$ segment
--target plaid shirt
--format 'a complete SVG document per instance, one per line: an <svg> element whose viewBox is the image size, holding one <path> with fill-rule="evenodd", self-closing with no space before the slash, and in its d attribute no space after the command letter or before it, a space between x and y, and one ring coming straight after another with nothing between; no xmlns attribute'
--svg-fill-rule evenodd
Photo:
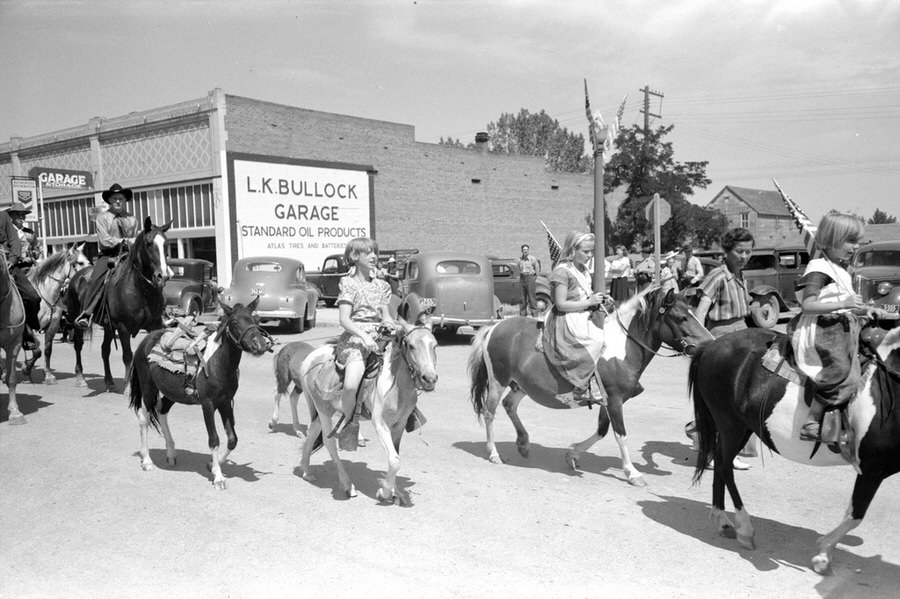
<svg viewBox="0 0 900 599"><path fill-rule="evenodd" d="M744 317L750 314L749 305L750 299L744 279L734 275L724 264L712 270L699 286L703 293L711 299L712 303L708 315L708 321L721 321Z"/></svg>

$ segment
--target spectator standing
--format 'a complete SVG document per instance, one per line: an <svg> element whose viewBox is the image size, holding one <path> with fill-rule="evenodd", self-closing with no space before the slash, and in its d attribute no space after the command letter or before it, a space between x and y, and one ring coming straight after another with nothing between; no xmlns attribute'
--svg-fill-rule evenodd
<svg viewBox="0 0 900 599"><path fill-rule="evenodd" d="M691 245L685 245L683 248L684 258L680 285L682 289L686 289L690 287L695 286L703 279L704 274L704 270L699 258L693 255L693 251Z"/></svg>
<svg viewBox="0 0 900 599"><path fill-rule="evenodd" d="M520 314L524 316L537 316L538 313L536 291L536 279L537 275L540 271L540 262L532 255L530 255L530 246L524 243L521 247L521 255L517 261L520 272L520 282L522 294L522 303L520 309Z"/></svg>
<svg viewBox="0 0 900 599"><path fill-rule="evenodd" d="M630 297L628 279L632 274L632 265L631 260L624 245L617 245L615 248L615 254L612 260L606 261L606 277L610 279L610 295L618 305Z"/></svg>

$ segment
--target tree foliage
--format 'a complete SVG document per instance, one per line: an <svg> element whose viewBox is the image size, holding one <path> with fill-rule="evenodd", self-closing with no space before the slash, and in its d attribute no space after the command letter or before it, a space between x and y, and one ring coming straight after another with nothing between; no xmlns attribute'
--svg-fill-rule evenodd
<svg viewBox="0 0 900 599"><path fill-rule="evenodd" d="M884 212L879 209L876 209L872 217L867 220L868 224L893 224L897 222L897 218Z"/></svg>
<svg viewBox="0 0 900 599"><path fill-rule="evenodd" d="M620 243L628 247L633 247L653 238L652 228L644 213L646 206L656 192L671 205L671 217L661 228L662 250L677 248L688 240L699 246L707 247L725 231L728 219L718 211L692 204L686 198L694 193L695 188L705 189L712 181L706 176L707 161L675 162L673 144L663 140L675 126L661 126L645 135L642 127L634 125L621 129L616 140L617 151L604 168L604 193L625 187L626 198L620 206L612 229L607 235L611 245Z"/></svg>
<svg viewBox="0 0 900 599"><path fill-rule="evenodd" d="M508 113L502 114L498 120L487 125L489 152L527 155L542 157L549 171L575 172L582 173L591 170L592 159L585 153L585 141L583 135L570 132L559 124L558 120L552 118L543 110L534 114L523 108L515 115Z"/></svg>
<svg viewBox="0 0 900 599"><path fill-rule="evenodd" d="M446 138L440 136L439 140L438 145L442 145L454 147L465 148L474 148L474 143L463 144L459 138L454 139L451 135Z"/></svg>

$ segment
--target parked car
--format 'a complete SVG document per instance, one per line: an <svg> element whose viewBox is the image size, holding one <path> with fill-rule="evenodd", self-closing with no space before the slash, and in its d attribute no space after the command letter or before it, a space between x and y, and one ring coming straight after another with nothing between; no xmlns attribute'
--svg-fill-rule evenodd
<svg viewBox="0 0 900 599"><path fill-rule="evenodd" d="M851 272L855 290L860 294L865 302L875 307L880 308L889 313L896 314L900 313L900 241L887 241L867 244L857 249L851 261Z"/></svg>
<svg viewBox="0 0 900 599"><path fill-rule="evenodd" d="M297 259L282 257L247 257L239 260L235 263L231 285L221 293L222 300L229 305L236 303L247 304L258 296L257 313L262 321L278 320L292 332L299 333L316 325L316 304L318 300L318 293L314 287L307 282L303 263Z"/></svg>
<svg viewBox="0 0 900 599"><path fill-rule="evenodd" d="M795 291L796 283L803 274L810 258L805 247L786 247L780 248L760 247L754 249L742 273L751 297L751 311L750 324L763 328L771 328L775 326L782 315L799 307ZM700 250L693 253L700 258L706 274L721 263L722 250Z"/></svg>
<svg viewBox="0 0 900 599"><path fill-rule="evenodd" d="M487 256L447 251L429 251L410 255L401 273L399 315L408 319L413 318L424 309L431 312L433 325L450 333L473 334L476 328L494 323L501 303L494 293L494 285L491 265Z"/></svg>
<svg viewBox="0 0 900 599"><path fill-rule="evenodd" d="M173 272L173 276L167 281L163 289L163 293L166 309L177 314L199 315L206 312L215 311L218 307L219 288L213 277L213 264L207 260L197 259L167 259L168 265Z"/></svg>
<svg viewBox="0 0 900 599"><path fill-rule="evenodd" d="M349 271L350 265L346 260L343 253L326 256L322 265L321 270L306 273L306 281L316 287L320 299L324 302L327 307L332 307L335 305L339 292L340 279L347 275Z"/></svg>
<svg viewBox="0 0 900 599"><path fill-rule="evenodd" d="M521 272L516 258L490 258L495 294L502 304L517 305L522 303L522 294L520 278ZM538 310L542 312L551 306L552 302L549 281L546 275L540 273L536 278L536 293Z"/></svg>

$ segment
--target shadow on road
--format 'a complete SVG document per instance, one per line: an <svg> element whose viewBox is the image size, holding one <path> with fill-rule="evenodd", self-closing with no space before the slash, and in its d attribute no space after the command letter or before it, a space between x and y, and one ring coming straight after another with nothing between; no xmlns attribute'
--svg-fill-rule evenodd
<svg viewBox="0 0 900 599"><path fill-rule="evenodd" d="M660 495L656 495L660 501L644 500L637 502L646 517L672 530L707 544L739 555L761 572L773 571L781 567L810 570L812 557L817 551L817 540L825 531L817 531L780 522L751 514L756 536L757 550L748 550L740 546L735 539L727 539L719 536L713 523L709 518L709 504L685 498ZM881 556L863 557L844 550L841 546L862 546L863 540L855 535L847 535L833 552L831 576L823 577L815 589L824 597L896 597L896 584L900 577L900 566L884 561ZM841 518L836 510L835 517Z"/></svg>
<svg viewBox="0 0 900 599"><path fill-rule="evenodd" d="M667 441L647 441L641 449L641 455L646 464L644 468L646 474L659 476L672 474L672 471L661 469L660 464L666 464L693 469L696 462L697 453L691 450L690 446L683 443Z"/></svg>
<svg viewBox="0 0 900 599"><path fill-rule="evenodd" d="M383 478L384 472L371 470L366 463L350 461L344 458L343 463L351 482L355 487L358 494L363 495L379 503L376 494L379 488L379 479ZM326 457L326 461L323 463L310 465L311 474L315 477L315 481L303 481L303 482L324 490L331 490L333 498L337 500L349 500L338 489L338 476L335 467L327 453L324 449L317 453ZM412 506L409 488L416 484L407 477L399 475L396 478L396 486L399 492L410 498L410 503L407 507ZM302 480L302 473L299 466L294 468L293 474Z"/></svg>
<svg viewBox="0 0 900 599"><path fill-rule="evenodd" d="M40 409L53 405L52 402L43 401L40 396L22 392L23 385L20 383L17 387L16 397L18 402L19 408L23 415L27 416L35 413ZM8 393L2 393L4 398L0 404L0 422L7 422L9 417L9 398ZM7 386L3 384L4 389Z"/></svg>
<svg viewBox="0 0 900 599"><path fill-rule="evenodd" d="M166 454L165 449L150 449L149 454L157 469L181 472L194 472L200 475L212 483L214 478L209 468L211 457L209 453L200 453L187 450L178 450L176 464L173 468L166 465ZM223 473L226 479L238 478L248 482L258 482L261 476L270 473L259 471L248 464L237 464L227 459L222 466ZM134 455L140 458L139 452L134 452Z"/></svg>

